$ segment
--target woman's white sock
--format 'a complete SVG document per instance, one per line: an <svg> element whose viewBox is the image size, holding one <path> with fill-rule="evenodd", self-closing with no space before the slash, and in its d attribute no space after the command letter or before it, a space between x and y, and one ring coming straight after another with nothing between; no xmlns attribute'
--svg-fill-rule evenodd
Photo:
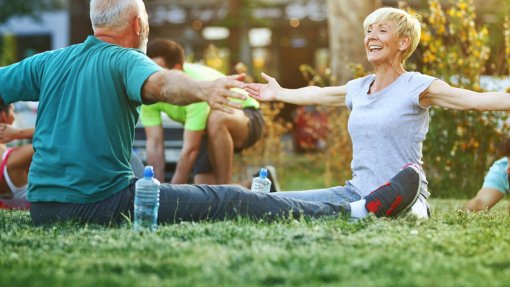
<svg viewBox="0 0 510 287"><path fill-rule="evenodd" d="M364 199L362 199L357 201L349 203L351 208L351 213L350 217L353 218L366 218L369 214L368 210L365 207L366 200Z"/></svg>

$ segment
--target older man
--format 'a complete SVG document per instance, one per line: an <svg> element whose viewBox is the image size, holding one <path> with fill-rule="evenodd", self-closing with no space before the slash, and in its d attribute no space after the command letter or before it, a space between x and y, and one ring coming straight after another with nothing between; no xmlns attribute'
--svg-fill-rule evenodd
<svg viewBox="0 0 510 287"><path fill-rule="evenodd" d="M227 97L244 98L229 89L243 86L238 77L223 78L212 82L198 82L179 72L161 69L140 51L145 51L149 28L147 14L142 0L91 0L90 11L94 32L84 43L36 55L16 64L0 69L0 99L7 103L18 101L40 101L33 143L35 152L29 174L28 199L31 203L31 217L35 225L64 220L106 224L122 222L125 215L133 212L134 182L129 164L132 142L140 104L161 101L184 105L206 99L212 108L230 112L230 107L241 108L238 104L230 102ZM296 217L303 215L316 216L346 213L360 209L366 212L363 202L357 204L334 204L287 199L272 195L255 193L237 186L195 186L162 184L161 188L159 222L173 223L182 220L227 219L244 215L254 218L275 217L289 214ZM366 200L383 206L379 210L392 209L395 215L415 202L419 185L419 173L412 167L407 167L392 180L399 184L385 185ZM398 196L402 203L397 210L390 205Z"/></svg>

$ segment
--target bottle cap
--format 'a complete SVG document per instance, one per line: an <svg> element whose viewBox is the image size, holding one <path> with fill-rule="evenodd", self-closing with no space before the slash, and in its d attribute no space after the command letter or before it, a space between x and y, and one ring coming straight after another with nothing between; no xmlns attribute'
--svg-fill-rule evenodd
<svg viewBox="0 0 510 287"><path fill-rule="evenodd" d="M144 177L153 177L154 175L154 171L153 166L146 166L144 170Z"/></svg>
<svg viewBox="0 0 510 287"><path fill-rule="evenodd" d="M266 168L261 168L259 173L259 177L263 178L267 178L268 173Z"/></svg>

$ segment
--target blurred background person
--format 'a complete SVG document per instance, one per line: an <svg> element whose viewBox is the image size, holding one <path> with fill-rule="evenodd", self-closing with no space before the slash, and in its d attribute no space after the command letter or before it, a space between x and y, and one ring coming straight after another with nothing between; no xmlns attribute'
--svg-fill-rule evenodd
<svg viewBox="0 0 510 287"><path fill-rule="evenodd" d="M32 144L28 144L17 147L7 147L5 144L14 140L33 139L34 128L20 129L12 127L15 118L12 104L8 105L0 100L0 154L3 156L0 164L0 208L5 209L28 209L30 205L26 198L28 183L28 173L34 151Z"/></svg>
<svg viewBox="0 0 510 287"><path fill-rule="evenodd" d="M147 162L155 168L156 177L161 181L165 181L165 161L164 130L162 124L162 113L166 114L171 119L184 125L183 146L171 183L178 184L186 183L193 172L195 184L226 184L232 182L234 152L239 152L254 145L263 135L264 121L257 101L248 97L242 103L243 109L230 114L215 110L211 111L207 103L203 102L196 103L185 106L178 106L166 103L158 103L150 105L143 105L141 109L141 122L145 129L147 140ZM176 42L166 39L157 39L148 43L147 54L152 60L163 68L180 70L196 80L212 80L224 77L222 73L206 66L184 62L185 57L183 48Z"/></svg>
<svg viewBox="0 0 510 287"><path fill-rule="evenodd" d="M500 148L500 153L502 153L503 157L493 163L486 175L483 182L482 187L474 198L471 199L465 204L464 209L468 211L478 212L479 211L486 211L490 209L508 194L510 189L509 185L510 175L509 159L510 155L510 137L507 137L502 144ZM510 214L510 205L509 203L508 208Z"/></svg>

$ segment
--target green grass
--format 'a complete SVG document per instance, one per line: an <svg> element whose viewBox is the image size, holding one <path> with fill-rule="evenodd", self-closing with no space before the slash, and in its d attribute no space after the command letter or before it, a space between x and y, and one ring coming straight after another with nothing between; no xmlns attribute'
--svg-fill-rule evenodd
<svg viewBox="0 0 510 287"><path fill-rule="evenodd" d="M330 187L325 184L324 174L325 168L323 163L316 160L311 159L305 155L301 154L290 154L286 156L287 161L277 166L277 170L280 183L283 190L301 190L323 188ZM340 185L344 185L339 181L334 183L330 186Z"/></svg>
<svg viewBox="0 0 510 287"><path fill-rule="evenodd" d="M488 213L472 214L458 211L463 201L453 200L432 200L433 218L426 222L408 216L394 220L370 218L362 221L350 221L339 218L326 218L319 220L282 220L276 223L254 222L242 218L234 221L189 223L161 226L157 233L141 234L133 232L128 224L117 228L107 228L96 226L76 226L71 223L46 227L33 227L27 212L0 211L0 286L264 286L510 286L510 219L504 202Z"/></svg>

